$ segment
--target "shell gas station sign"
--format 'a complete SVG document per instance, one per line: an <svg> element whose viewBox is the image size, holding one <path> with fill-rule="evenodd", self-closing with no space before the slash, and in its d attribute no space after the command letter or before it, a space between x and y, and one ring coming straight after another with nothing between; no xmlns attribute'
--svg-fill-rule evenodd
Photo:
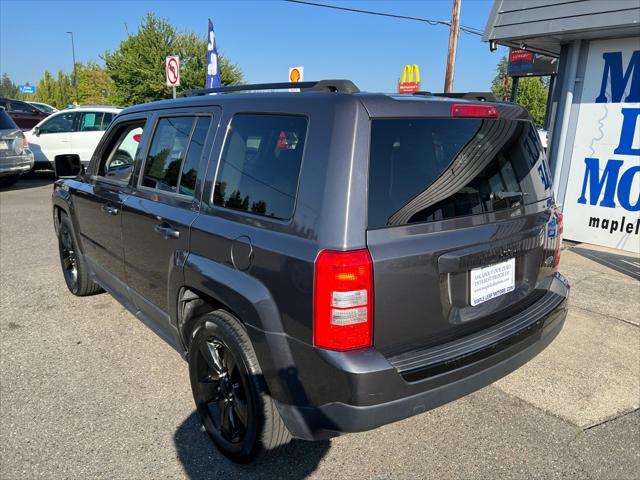
<svg viewBox="0 0 640 480"><path fill-rule="evenodd" d="M404 66L400 81L398 85L398 93L414 93L420 90L420 72L417 64L410 65L408 64Z"/></svg>
<svg viewBox="0 0 640 480"><path fill-rule="evenodd" d="M304 67L302 66L289 67L289 83L298 83L304 81ZM301 91L297 88L292 88L288 91L295 92Z"/></svg>

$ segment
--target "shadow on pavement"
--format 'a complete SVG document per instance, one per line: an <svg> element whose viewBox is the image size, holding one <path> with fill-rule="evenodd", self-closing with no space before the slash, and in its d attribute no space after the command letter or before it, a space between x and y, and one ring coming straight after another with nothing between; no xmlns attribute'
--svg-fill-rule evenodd
<svg viewBox="0 0 640 480"><path fill-rule="evenodd" d="M251 465L237 465L226 458L218 451L201 425L198 413L194 411L177 429L174 438L178 458L182 464L187 478L194 480L200 480L218 478L268 478L279 479L283 478L300 479L306 478L312 473L329 450L331 444L329 440L325 440L314 442L306 442L302 440L293 440L288 444L272 455Z"/></svg>
<svg viewBox="0 0 640 480"><path fill-rule="evenodd" d="M640 259L636 256L628 255L624 255L593 250L580 247L574 247L570 250L582 256L590 259L600 264L608 267L618 272L628 276L636 280L640 280Z"/></svg>
<svg viewBox="0 0 640 480"><path fill-rule="evenodd" d="M55 176L53 171L48 171L45 170L41 171L33 171L27 174L21 176L19 180L14 184L8 187L0 187L0 191L4 192L9 191L14 191L40 187L51 184L55 181Z"/></svg>
<svg viewBox="0 0 640 480"><path fill-rule="evenodd" d="M251 465L237 465L229 461L221 454L217 450L202 427L198 414L194 411L177 429L174 438L178 458L182 464L187 478L195 480L244 477L242 478L304 479L314 471L322 458L326 455L330 447L330 441L307 442L299 440L295 440L270 456Z"/></svg>

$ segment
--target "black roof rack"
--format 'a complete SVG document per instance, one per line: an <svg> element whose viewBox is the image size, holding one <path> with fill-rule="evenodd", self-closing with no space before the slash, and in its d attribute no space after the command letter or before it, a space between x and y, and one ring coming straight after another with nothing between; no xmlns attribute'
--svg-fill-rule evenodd
<svg viewBox="0 0 640 480"><path fill-rule="evenodd" d="M360 91L356 85L349 80L339 79L337 80L330 80L310 81L291 83L287 82L239 85L191 90L185 90L182 95L186 97L207 95L213 93L228 93L246 91L279 90L297 88L305 92L326 92L349 93L357 93Z"/></svg>
<svg viewBox="0 0 640 480"><path fill-rule="evenodd" d="M441 93L419 92L414 93L420 95L428 95L441 97L454 98L469 100L474 100L484 102L499 102L498 98L491 92L461 92Z"/></svg>

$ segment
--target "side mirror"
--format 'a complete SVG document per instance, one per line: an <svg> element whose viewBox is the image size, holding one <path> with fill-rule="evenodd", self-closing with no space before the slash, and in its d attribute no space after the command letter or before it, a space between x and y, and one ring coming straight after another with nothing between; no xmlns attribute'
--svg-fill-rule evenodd
<svg viewBox="0 0 640 480"><path fill-rule="evenodd" d="M39 126L38 128L37 126L32 129L33 134L37 137L40 135L40 131Z"/></svg>
<svg viewBox="0 0 640 480"><path fill-rule="evenodd" d="M83 167L78 156L76 155L60 155L55 158L55 174L57 178L73 178L79 176L83 171Z"/></svg>

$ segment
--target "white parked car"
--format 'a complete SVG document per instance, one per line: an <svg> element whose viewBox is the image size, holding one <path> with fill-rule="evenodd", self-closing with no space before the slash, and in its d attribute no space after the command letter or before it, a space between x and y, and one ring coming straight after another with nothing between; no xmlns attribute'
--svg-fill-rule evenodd
<svg viewBox="0 0 640 480"><path fill-rule="evenodd" d="M82 106L57 112L47 117L30 130L25 133L35 158L35 168L41 168L54 169L55 157L63 155L72 155L77 156L83 165L87 166L96 147L108 126L122 108L107 106Z"/></svg>

